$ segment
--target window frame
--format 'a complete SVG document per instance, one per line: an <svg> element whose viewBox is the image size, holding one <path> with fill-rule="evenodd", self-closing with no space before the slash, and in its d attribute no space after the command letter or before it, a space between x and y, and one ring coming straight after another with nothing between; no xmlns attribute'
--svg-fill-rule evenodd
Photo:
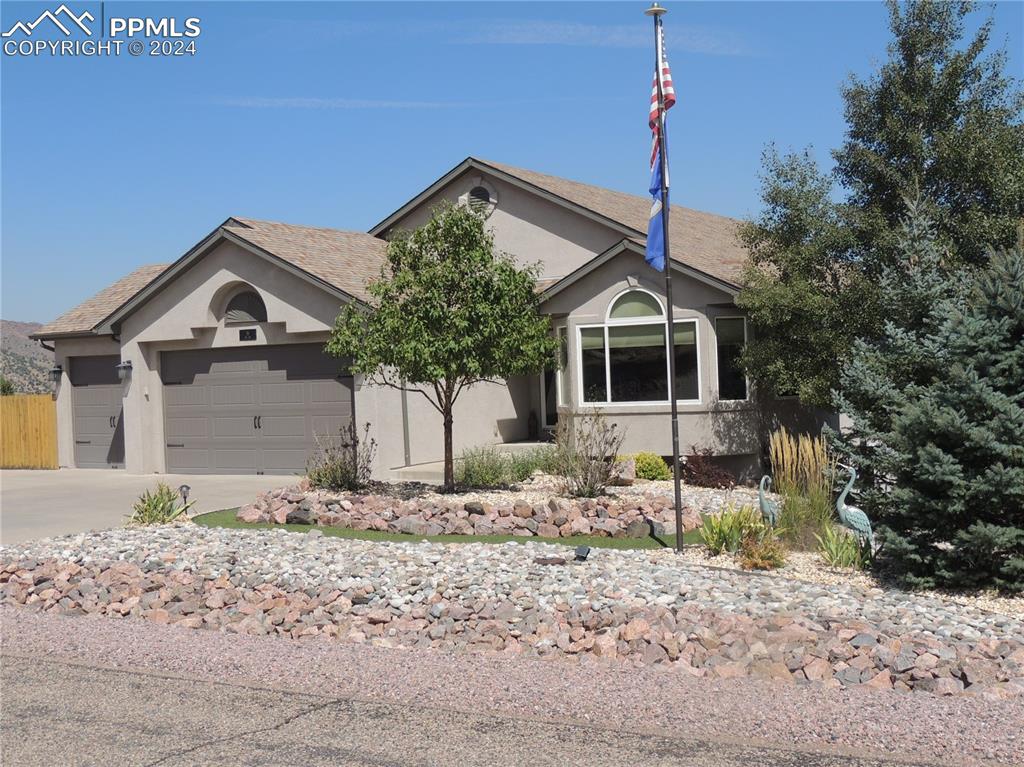
<svg viewBox="0 0 1024 767"><path fill-rule="evenodd" d="M718 324L719 320L742 320L743 324L743 346L747 344L749 339L748 332L748 323L745 315L722 315L714 317L713 326L715 335L716 384L719 397L719 402L726 403L743 403L750 402L751 388L751 383L748 375L744 374L746 397L742 399L723 399L721 396L721 367L719 360Z"/></svg>
<svg viewBox="0 0 1024 767"><path fill-rule="evenodd" d="M559 343L559 364L564 354L564 375L571 388L571 379L569 341L569 334L567 325L557 325L555 329L555 336ZM568 393L562 383L563 373L563 367L558 367L555 372L556 400L556 407L570 407Z"/></svg>
<svg viewBox="0 0 1024 767"><path fill-rule="evenodd" d="M645 325L656 325L668 331L665 308L661 298L645 288L631 287L621 291L609 302L604 322L575 324L576 348L575 360L577 369L576 386L579 405L583 407L611 408L653 406L669 406L672 399L633 401L611 401L611 366L609 342L609 328ZM603 331L606 400L602 401L589 401L585 398L583 376L583 330L599 328ZM675 325L689 323L694 326L694 343L697 356L697 399L676 399L676 405L699 405L703 403L703 366L701 348L700 317L677 317L673 316L670 330L665 340L665 381L669 383L670 367L669 354L674 354ZM635 291L644 292L654 297L661 309L661 315L657 317L637 317L618 319L610 319L611 310L623 295Z"/></svg>

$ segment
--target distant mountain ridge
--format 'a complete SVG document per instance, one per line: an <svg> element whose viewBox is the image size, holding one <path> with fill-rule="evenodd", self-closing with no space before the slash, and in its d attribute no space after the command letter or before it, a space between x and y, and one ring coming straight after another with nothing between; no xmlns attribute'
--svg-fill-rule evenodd
<svg viewBox="0 0 1024 767"><path fill-rule="evenodd" d="M0 320L0 374L13 383L16 393L48 393L52 389L49 379L49 372L55 362L53 353L43 348L28 336L42 327L41 323Z"/></svg>

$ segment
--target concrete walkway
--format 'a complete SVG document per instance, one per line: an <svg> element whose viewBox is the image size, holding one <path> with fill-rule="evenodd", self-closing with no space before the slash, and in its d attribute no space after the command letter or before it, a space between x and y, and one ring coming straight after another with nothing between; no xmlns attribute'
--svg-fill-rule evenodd
<svg viewBox="0 0 1024 767"><path fill-rule="evenodd" d="M1 666L5 699L2 731L6 764L39 767L111 764L179 767L210 765L285 765L385 767L463 767L499 765L542 767L665 767L669 765L703 767L879 767L910 762L793 749L790 744L766 745L711 741L669 733L653 734L571 721L546 721L482 711L468 712L433 707L328 697L266 687L219 682L132 669L119 669L4 653Z"/></svg>
<svg viewBox="0 0 1024 767"><path fill-rule="evenodd" d="M296 482L296 477L242 475L234 476L206 475L137 475L118 470L61 469L57 470L0 470L0 543L14 543L30 539L121 526L138 495L162 481L174 488L186 483L191 489L189 498L196 501L193 511L203 512L239 506L254 498L259 491Z"/></svg>

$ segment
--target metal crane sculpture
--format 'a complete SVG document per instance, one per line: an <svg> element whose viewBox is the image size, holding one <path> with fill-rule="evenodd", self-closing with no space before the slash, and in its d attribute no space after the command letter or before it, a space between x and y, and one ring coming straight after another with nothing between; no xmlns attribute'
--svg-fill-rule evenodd
<svg viewBox="0 0 1024 767"><path fill-rule="evenodd" d="M772 481L770 475L764 475L760 481L758 494L760 511L765 522L769 527L774 528L778 524L779 516L779 505L777 501L766 498L765 493L770 492Z"/></svg>
<svg viewBox="0 0 1024 767"><path fill-rule="evenodd" d="M850 478L837 498L835 507L841 523L855 534L862 542L866 541L870 547L871 551L874 551L874 539L871 524L865 512L859 508L846 504L846 499L856 480L857 474L853 467L839 464L840 467L850 472Z"/></svg>

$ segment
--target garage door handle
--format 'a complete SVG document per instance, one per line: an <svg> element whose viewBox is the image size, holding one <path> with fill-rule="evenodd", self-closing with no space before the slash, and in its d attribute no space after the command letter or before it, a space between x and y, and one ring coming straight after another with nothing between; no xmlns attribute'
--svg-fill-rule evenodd
<svg viewBox="0 0 1024 767"><path fill-rule="evenodd" d="M75 444L79 444L82 445L87 444L91 444L91 441L85 440L87 441L79 440L75 440Z"/></svg>
<svg viewBox="0 0 1024 767"><path fill-rule="evenodd" d="M110 421L110 427L114 429L116 425L115 420L116 416L110 416L109 423Z"/></svg>
<svg viewBox="0 0 1024 767"><path fill-rule="evenodd" d="M262 416L260 415L261 416L257 416L257 428L261 430L262 428Z"/></svg>
<svg viewBox="0 0 1024 767"><path fill-rule="evenodd" d="M185 446L184 443L166 443L166 447L170 447L168 448L175 447L182 448Z"/></svg>

